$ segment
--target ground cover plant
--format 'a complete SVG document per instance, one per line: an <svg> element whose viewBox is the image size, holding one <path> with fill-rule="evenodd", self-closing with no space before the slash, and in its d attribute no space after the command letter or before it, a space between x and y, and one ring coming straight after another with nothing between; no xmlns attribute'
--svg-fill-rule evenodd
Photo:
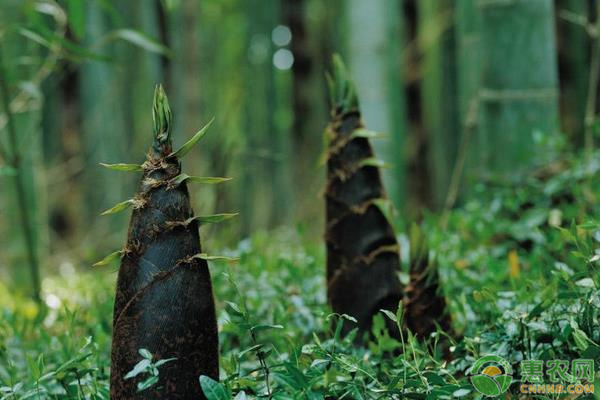
<svg viewBox="0 0 600 400"><path fill-rule="evenodd" d="M594 358L598 366L600 351L598 248L600 241L597 203L599 163L586 164L583 157L568 156L559 172L550 176L523 176L524 185L494 183L495 191L482 184L481 198L468 202L448 214L443 228L437 215L428 215L423 227L429 238L430 255L437 260L442 290L452 314L454 333L447 335L440 331L423 341L409 332L396 340L385 329L386 321L402 321L403 309L381 311L375 318L370 342L364 347L354 346L355 331L342 336L342 326L356 327L352 318L331 313L326 304L324 249L302 236L302 230L284 229L273 233L259 232L232 248L221 248L223 255L240 258L238 263L210 262L216 293L221 354L219 383L207 377L202 378L202 387L208 399L250 398L297 399L355 398L362 399L420 398L425 399L480 398L468 379L468 370L481 355L495 353L511 361L518 382L521 359L555 359ZM108 399L112 296L115 274L106 268L78 275L68 273L44 280L44 298L48 308L39 310L34 302L19 300L8 287L1 290L5 306L0 327L0 374L2 399L46 398L55 399L79 398ZM150 361L138 373L143 382L151 378L154 366L160 376L162 367L150 353L138 357ZM409 274L409 259L405 253L402 278ZM398 241L405 244L409 236L400 232ZM553 399L557 395L537 395L541 399ZM451 357L444 357L444 342ZM516 396L517 385L508 390ZM525 209L522 219L516 217Z"/></svg>

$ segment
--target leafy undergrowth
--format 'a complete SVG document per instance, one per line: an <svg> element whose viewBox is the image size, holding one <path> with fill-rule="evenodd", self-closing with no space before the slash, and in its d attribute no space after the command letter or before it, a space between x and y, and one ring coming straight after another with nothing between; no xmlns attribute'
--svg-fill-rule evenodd
<svg viewBox="0 0 600 400"><path fill-rule="evenodd" d="M296 399L420 399L481 398L470 383L468 373L477 358L492 353L509 360L515 372L513 382L519 381L520 360L539 360L593 358L600 367L600 250L600 222L598 204L600 197L600 156L589 166L576 159L559 163L559 171L477 189L474 199L447 216L443 230L438 215L428 215L424 224L452 314L454 332L435 334L424 343L405 331L401 342L391 338L383 329L385 317L399 322L403 309L383 311L375 320L372 336L366 346L354 346L354 332L347 337L340 337L341 324L354 324L351 317L330 314L326 306L323 249L289 230L260 233L221 254L240 257L237 264L215 263L211 265L219 318L221 355L221 383L198 377L209 399L251 398ZM116 274L107 269L79 274L67 265L61 267L62 274L44 280L45 311L4 287L0 287L0 396L4 399L107 399L112 301ZM143 388L156 383L162 362L141 348L139 366L130 374ZM403 249L407 249L406 238L400 234ZM508 391L518 397L515 383ZM539 398L558 398L555 394Z"/></svg>

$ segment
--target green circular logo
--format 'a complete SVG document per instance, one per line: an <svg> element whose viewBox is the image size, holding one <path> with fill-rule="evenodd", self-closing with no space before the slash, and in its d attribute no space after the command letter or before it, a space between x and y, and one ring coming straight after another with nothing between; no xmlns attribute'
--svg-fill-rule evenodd
<svg viewBox="0 0 600 400"><path fill-rule="evenodd" d="M485 395L490 396L496 396L506 392L512 381L512 369L509 363L500 356L493 355L489 355L479 358L471 369L471 381L476 390Z"/></svg>

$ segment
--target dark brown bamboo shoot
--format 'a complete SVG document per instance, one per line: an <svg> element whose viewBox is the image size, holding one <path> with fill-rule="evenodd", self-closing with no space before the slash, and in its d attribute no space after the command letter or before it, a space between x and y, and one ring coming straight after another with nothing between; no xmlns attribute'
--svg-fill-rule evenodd
<svg viewBox="0 0 600 400"><path fill-rule="evenodd" d="M328 141L326 201L326 230L328 299L334 312L347 314L356 318L361 331L368 331L373 317L381 309L396 310L402 297L402 289L397 273L400 269L399 248L392 228L379 207L379 203L385 196L378 167L368 137L372 136L363 126L353 83L349 79L344 66L338 57L334 57L334 77L330 80L332 101L331 121L326 131Z"/></svg>
<svg viewBox="0 0 600 400"><path fill-rule="evenodd" d="M160 86L155 91L154 108L155 134L154 143L143 166L143 175L138 192L132 201L134 209L130 223L127 243L123 251L117 286L114 313L110 394L112 399L205 399L198 381L201 374L217 380L219 376L217 327L211 281L206 260L195 256L201 253L197 219L194 219L185 179L175 179L182 173L177 151L173 154L170 134L172 119L166 96ZM159 383L141 392L137 392L137 384L142 377L127 380L123 377L141 360L137 351L142 348L148 349L157 359L176 358L159 367Z"/></svg>

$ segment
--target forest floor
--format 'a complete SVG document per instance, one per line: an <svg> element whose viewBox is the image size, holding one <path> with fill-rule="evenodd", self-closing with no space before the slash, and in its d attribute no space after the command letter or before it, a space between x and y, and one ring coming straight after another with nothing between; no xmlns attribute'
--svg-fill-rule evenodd
<svg viewBox="0 0 600 400"><path fill-rule="evenodd" d="M220 333L221 361L221 383L204 381L204 388L210 388L209 399L252 398L294 399L384 399L421 398L426 399L481 398L469 380L469 371L478 358L491 353L502 357L513 366L513 383L522 379L520 361L594 359L596 395L600 397L600 249L600 153L590 165L575 157L562 163L561 170L478 187L471 200L445 216L427 215L423 224L453 319L453 333L438 333L424 341L406 333L400 342L390 337L383 327L385 318L397 319L402 310L391 310L376 317L371 338L366 346L354 346L351 337L340 337L340 324L353 324L349 318L331 314L326 304L324 273L324 251L321 244L308 243L298 232L283 229L276 234L259 233L220 254L239 257L238 263L211 262ZM81 273L68 270L43 280L44 311L0 283L0 398L5 399L107 399L115 269L107 268ZM153 361L136 376L142 386L153 384ZM408 256L407 236L399 234L405 270ZM508 391L517 397L532 398L518 393L519 384L512 384ZM557 395L541 395L536 398L557 398ZM139 359L152 356L142 352Z"/></svg>

